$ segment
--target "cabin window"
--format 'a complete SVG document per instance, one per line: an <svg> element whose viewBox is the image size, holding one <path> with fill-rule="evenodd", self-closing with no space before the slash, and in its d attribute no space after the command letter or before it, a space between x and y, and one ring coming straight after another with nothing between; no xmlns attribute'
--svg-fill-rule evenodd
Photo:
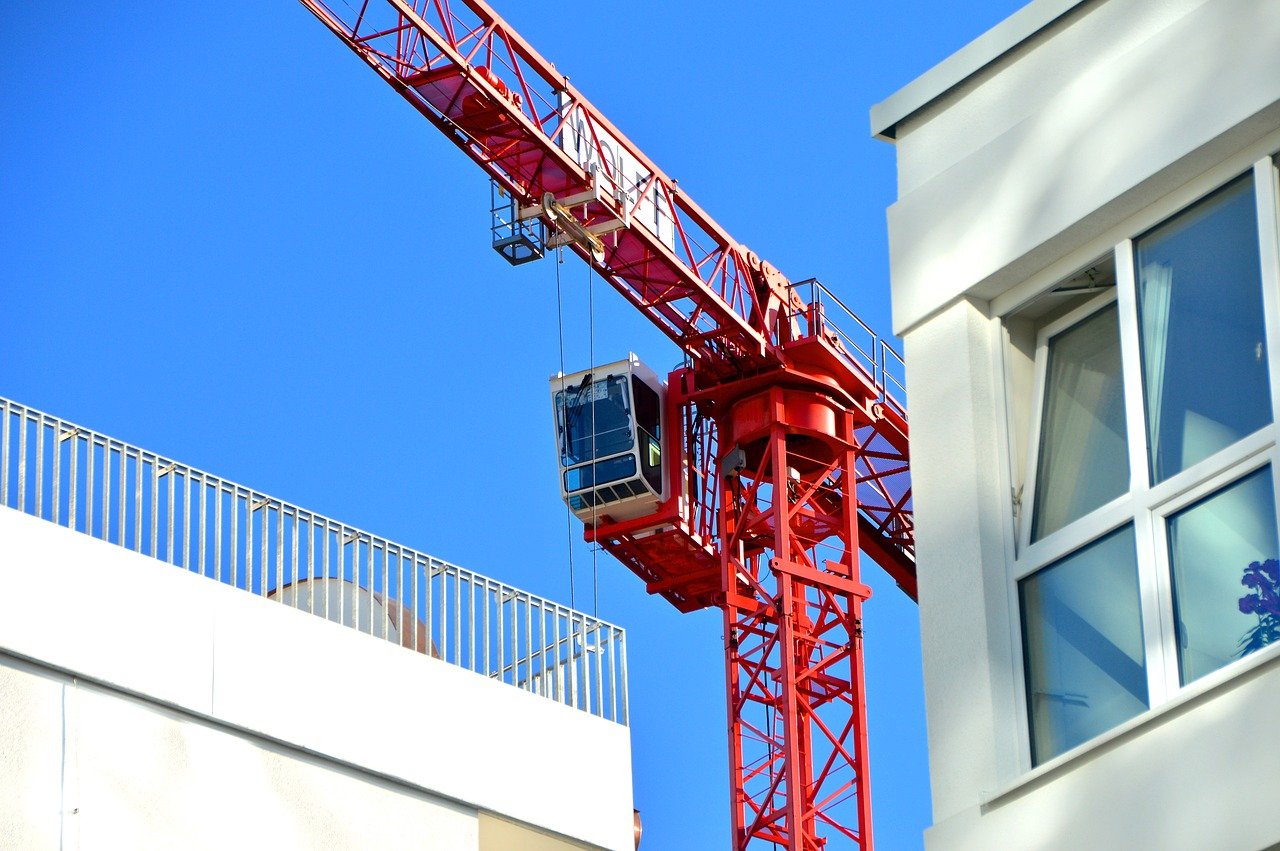
<svg viewBox="0 0 1280 851"><path fill-rule="evenodd" d="M638 441L641 471L646 481L655 493L661 493L661 466L662 462L661 443L661 409L659 394L633 374L632 381L636 420L636 436Z"/></svg>
<svg viewBox="0 0 1280 851"><path fill-rule="evenodd" d="M556 395L556 406L560 419L562 466L569 466L626 452L634 446L627 376L610 376L578 388L567 388Z"/></svg>

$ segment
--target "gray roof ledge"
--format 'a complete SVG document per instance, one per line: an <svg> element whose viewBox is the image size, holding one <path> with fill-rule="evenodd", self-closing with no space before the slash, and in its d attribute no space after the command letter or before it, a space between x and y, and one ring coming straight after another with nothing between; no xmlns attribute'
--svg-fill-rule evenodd
<svg viewBox="0 0 1280 851"><path fill-rule="evenodd" d="M872 136L887 141L895 141L899 124L1047 27L1087 0L1034 0L871 109L870 115Z"/></svg>

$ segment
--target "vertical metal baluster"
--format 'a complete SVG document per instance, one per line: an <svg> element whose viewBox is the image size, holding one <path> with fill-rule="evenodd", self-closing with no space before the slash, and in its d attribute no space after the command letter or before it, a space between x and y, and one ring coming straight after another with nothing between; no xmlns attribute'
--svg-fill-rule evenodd
<svg viewBox="0 0 1280 851"><path fill-rule="evenodd" d="M177 474L175 462L170 461L166 465L167 490L166 547L167 563L176 564L175 553L176 549L175 522L175 499Z"/></svg>
<svg viewBox="0 0 1280 851"><path fill-rule="evenodd" d="M587 626L586 617L584 614L580 622L580 636L582 667L582 709L589 712L592 704L592 688L591 675L590 652L587 637Z"/></svg>
<svg viewBox="0 0 1280 851"><path fill-rule="evenodd" d="M549 616L554 623L554 612L548 611L546 600L540 600L540 617L542 649L541 654L541 678L543 685L540 693L545 697L551 697L554 691L554 683L553 666L549 665L549 654L552 649L548 634L549 630L548 621Z"/></svg>
<svg viewBox="0 0 1280 851"><path fill-rule="evenodd" d="M222 566L222 512L224 489L223 481L215 478L214 485L214 495L215 499L214 510L214 577L220 581L226 583Z"/></svg>
<svg viewBox="0 0 1280 851"><path fill-rule="evenodd" d="M361 589L360 572L360 539L358 533L353 531L351 535L352 553L352 580L353 612L354 626L361 631L360 620L360 598L359 593ZM372 592L370 588L369 593L369 617L367 621L369 628L368 633L372 635Z"/></svg>
<svg viewBox="0 0 1280 851"><path fill-rule="evenodd" d="M276 518L276 577L275 592L279 600L283 601L283 592L284 546L284 530L285 514L282 502L276 506L275 514Z"/></svg>
<svg viewBox="0 0 1280 851"><path fill-rule="evenodd" d="M229 500L230 525L228 542L229 556L229 579L232 587L238 587L238 550L238 519L239 515L238 508L237 489L233 484L228 490Z"/></svg>
<svg viewBox="0 0 1280 851"><path fill-rule="evenodd" d="M410 596L412 602L410 610L412 614L413 646L416 651L419 646L419 624L421 620L418 602L418 557L416 552L411 552L409 568ZM402 552L400 564L402 588L403 584L405 566ZM425 645L426 653L430 654L429 634Z"/></svg>
<svg viewBox="0 0 1280 851"><path fill-rule="evenodd" d="M476 634L477 628L475 612L475 600L477 589L476 579L475 575L471 573L468 588L469 621L468 626L469 663L470 669L474 671L478 670L476 655Z"/></svg>
<svg viewBox="0 0 1280 851"><path fill-rule="evenodd" d="M503 590L501 583L495 583L494 588L497 620L496 639L498 656L496 673L499 680L503 679L505 667L505 606Z"/></svg>
<svg viewBox="0 0 1280 851"><path fill-rule="evenodd" d="M89 433L86 440L86 479L84 492L85 504L85 531L90 537L94 535L93 527L94 515L93 505L94 501L94 473L95 447L93 434Z"/></svg>
<svg viewBox="0 0 1280 851"><path fill-rule="evenodd" d="M573 610L569 610L568 632L566 636L568 643L568 652L567 663L569 667L570 700L569 705L578 708L579 698L577 655L575 644L577 640L576 627L576 615Z"/></svg>
<svg viewBox="0 0 1280 851"><path fill-rule="evenodd" d="M363 549L367 589L367 631L370 636L376 635L375 599L376 587L376 550L373 536L366 538L359 536L357 540L357 548L363 542Z"/></svg>
<svg viewBox="0 0 1280 851"><path fill-rule="evenodd" d="M329 569L330 551L330 526L329 522L326 518L323 525L322 540L322 563L324 580L324 617L328 620L330 616L330 609L329 600L330 596L329 589L330 573Z"/></svg>
<svg viewBox="0 0 1280 851"><path fill-rule="evenodd" d="M610 709L608 719L617 721L617 674L614 630L609 628L609 661L608 666L610 687L609 691Z"/></svg>
<svg viewBox="0 0 1280 851"><path fill-rule="evenodd" d="M491 661L490 654L490 581L486 578L481 592L483 603L482 625L483 633L482 645L483 659L483 675L488 676L490 672L490 665Z"/></svg>
<svg viewBox="0 0 1280 851"><path fill-rule="evenodd" d="M135 466L135 476L134 499L135 504L134 519L134 548L136 552L142 553L143 527L142 507L143 503L143 466L141 450L137 450L134 454Z"/></svg>
<svg viewBox="0 0 1280 851"><path fill-rule="evenodd" d="M103 491L101 501L102 529L102 540L110 541L110 523L111 519L110 506L112 448L110 439L103 437Z"/></svg>
<svg viewBox="0 0 1280 851"><path fill-rule="evenodd" d="M511 677L510 684L519 686L519 665L520 661L519 648L520 615L519 608L519 598L513 589L507 588L504 595L509 599L511 604L510 631L511 635L510 662Z"/></svg>
<svg viewBox="0 0 1280 851"><path fill-rule="evenodd" d="M425 584L424 593L424 610L427 646L429 650L434 645L433 634L433 628L435 621L433 604L431 560L428 556L421 564L424 573L423 580ZM440 649L436 648L437 658L443 658Z"/></svg>
<svg viewBox="0 0 1280 851"><path fill-rule="evenodd" d="M206 575L207 553L207 498L208 484L204 474L199 474L198 482L199 492L199 508L198 543L199 553L197 561L197 570L202 575Z"/></svg>
<svg viewBox="0 0 1280 851"><path fill-rule="evenodd" d="M316 532L316 527L314 514L308 513L306 538L307 544L307 578L310 591L308 599L308 609L311 614L315 614L317 588L323 590L326 585L322 582L316 582L315 566Z"/></svg>
<svg viewBox="0 0 1280 851"><path fill-rule="evenodd" d="M126 447L122 443L117 447L118 465L119 463L118 494L117 498L118 510L117 543L122 547L126 545L127 531L127 462Z"/></svg>
<svg viewBox="0 0 1280 851"><path fill-rule="evenodd" d="M533 655L532 632L532 599L527 596L524 600L525 618L525 648L526 670L526 690L533 691L534 687L533 678Z"/></svg>
<svg viewBox="0 0 1280 851"><path fill-rule="evenodd" d="M389 614L392 610L390 605L392 598L389 583L390 542L383 540L382 579L382 592L384 600L384 606ZM383 639L391 640L390 618L386 616L383 620ZM397 636L403 629L403 617L401 616L397 619L400 621L395 630ZM403 608L397 602L398 610L403 612Z"/></svg>
<svg viewBox="0 0 1280 851"><path fill-rule="evenodd" d="M291 543L292 547L291 564L291 583L294 588L294 607L298 609L299 565L299 528L301 521L299 508L293 507L292 514Z"/></svg>
<svg viewBox="0 0 1280 851"><path fill-rule="evenodd" d="M448 642L450 622L448 616L449 605L448 600L448 584L449 570L442 565L440 573L441 581L440 596L441 658L445 661L449 661Z"/></svg>
<svg viewBox="0 0 1280 851"><path fill-rule="evenodd" d="M36 464L36 486L35 490L36 506L35 516L44 519L43 495L44 442L44 425L42 414L35 420L36 426L37 441Z"/></svg>
<svg viewBox="0 0 1280 851"><path fill-rule="evenodd" d="M555 626L557 682L557 699L560 703L568 705L571 699L569 683L570 679L569 661L572 655L566 653L566 647L571 648L572 637L571 616L571 610L557 604L557 616ZM561 633L562 626L564 630L563 637Z"/></svg>
<svg viewBox="0 0 1280 851"><path fill-rule="evenodd" d="M371 636L374 631L374 546L371 539L365 551L365 584L367 588L366 598L370 603L366 605L365 630ZM360 590L360 556L362 539L358 531L351 549L355 551L356 565L355 572L356 587Z"/></svg>
<svg viewBox="0 0 1280 851"><path fill-rule="evenodd" d="M191 494L192 476L190 468L184 468L182 477L181 494L181 512L182 516L181 529L182 536L181 565L185 570L190 570L192 564L191 551L192 498Z"/></svg>
<svg viewBox="0 0 1280 851"><path fill-rule="evenodd" d="M152 475L150 540L151 548L149 555L153 558L159 558L158 545L158 514L160 502L160 458L153 456L151 460Z"/></svg>
<svg viewBox="0 0 1280 851"><path fill-rule="evenodd" d="M358 609L360 600L359 593L360 589L367 586L367 604L365 608L368 614L365 618L363 631L373 636L373 577L372 550L371 546L363 551L365 556L363 560L364 568L367 578L362 586L360 573L362 536L357 532L353 532L353 577L355 597ZM361 619L357 611L357 622Z"/></svg>
<svg viewBox="0 0 1280 851"><path fill-rule="evenodd" d="M461 595L462 573L460 569L455 568L453 572L454 580L454 610L453 621L454 643L454 663L461 666L462 662L461 621L462 610L461 605Z"/></svg>
<svg viewBox="0 0 1280 851"><path fill-rule="evenodd" d="M367 610L368 614L367 621L367 631L370 636L374 636L374 604L376 560L373 540L371 536L365 541L365 569L367 577L367 595L368 601ZM357 535L355 546L358 554L361 544L361 536Z"/></svg>
<svg viewBox="0 0 1280 851"><path fill-rule="evenodd" d="M366 569L368 577L369 593L369 635L375 635L375 604L377 561L377 549L373 535L367 539L366 560Z"/></svg>
<svg viewBox="0 0 1280 851"><path fill-rule="evenodd" d="M595 686L596 708L595 714L599 717L603 717L604 713L603 704L603 650L600 639L601 631L601 624L593 619L595 641L594 662L595 672L594 676Z"/></svg>
<svg viewBox="0 0 1280 851"><path fill-rule="evenodd" d="M339 623L344 622L346 617L345 598L345 561L344 557L345 545L344 541L345 533L344 529L340 524L337 528L337 535L336 539L337 549L338 585L338 597Z"/></svg>
<svg viewBox="0 0 1280 851"><path fill-rule="evenodd" d="M547 697L558 702L560 698L559 655L559 605L552 601L546 601L547 609L548 626L547 647L548 655L544 663L545 667L545 674L548 678Z"/></svg>
<svg viewBox="0 0 1280 851"><path fill-rule="evenodd" d="M621 695L621 722L624 726L629 724L629 707L628 674L626 655L626 648L625 633L618 629L620 675Z"/></svg>
<svg viewBox="0 0 1280 851"><path fill-rule="evenodd" d="M243 566L244 570L244 590L253 593L253 537L254 531L253 491L244 491L245 520L243 532L244 544Z"/></svg>
<svg viewBox="0 0 1280 851"><path fill-rule="evenodd" d="M78 513L78 449L79 443L78 430L73 429L65 439L60 435L60 442L69 441L71 446L68 451L70 464L68 495L68 528L76 532Z"/></svg>
<svg viewBox="0 0 1280 851"><path fill-rule="evenodd" d="M261 596L265 597L267 593L268 579L271 561L269 556L270 536L270 506L265 496L259 500L257 508L261 519L259 587Z"/></svg>
<svg viewBox="0 0 1280 851"><path fill-rule="evenodd" d="M3 417L3 422L0 426L2 446L0 453L0 506L8 506L10 450L10 418L11 414L7 400L0 400L0 417Z"/></svg>
<svg viewBox="0 0 1280 851"><path fill-rule="evenodd" d="M547 619L546 654L544 661L544 674L547 678L547 686L546 695L549 699L558 700L559 688L558 665L558 646L559 622L558 605L554 602L549 600L544 602L545 615Z"/></svg>
<svg viewBox="0 0 1280 851"><path fill-rule="evenodd" d="M19 414L18 424L19 432L18 486L18 509L26 512L26 473L28 464L27 457L27 444L28 418L26 410L22 409ZM38 514L38 501L37 504L37 511L32 513Z"/></svg>
<svg viewBox="0 0 1280 851"><path fill-rule="evenodd" d="M60 524L61 514L60 510L61 468L61 422L53 420L53 447L52 494L52 523Z"/></svg>
<svg viewBox="0 0 1280 851"><path fill-rule="evenodd" d="M532 598L532 604L536 610L537 616L535 620L538 626L538 640L535 644L536 649L534 655L538 660L538 667L536 691L541 697L546 695L546 632L545 609L541 598Z"/></svg>

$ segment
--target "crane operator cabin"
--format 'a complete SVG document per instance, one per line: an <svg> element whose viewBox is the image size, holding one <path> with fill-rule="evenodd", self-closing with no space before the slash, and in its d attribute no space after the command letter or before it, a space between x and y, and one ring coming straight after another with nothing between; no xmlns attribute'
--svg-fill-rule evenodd
<svg viewBox="0 0 1280 851"><path fill-rule="evenodd" d="M666 385L632 354L628 359L566 376L560 374L551 379L562 496L574 515L589 525L605 515L615 520L626 520L651 514L666 497L668 489L664 474L662 441L664 432L661 421Z"/></svg>

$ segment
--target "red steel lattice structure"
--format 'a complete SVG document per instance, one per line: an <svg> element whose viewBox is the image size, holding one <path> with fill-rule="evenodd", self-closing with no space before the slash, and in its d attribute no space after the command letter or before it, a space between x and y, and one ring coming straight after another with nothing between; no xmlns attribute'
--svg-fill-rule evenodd
<svg viewBox="0 0 1280 851"><path fill-rule="evenodd" d="M668 476L680 485L654 515L619 523L605 516L585 532L681 611L719 606L725 619L727 700L734 848L771 844L793 849L872 845L860 609L870 592L859 578L859 550L873 558L915 599L914 549L905 408L886 390L885 345L862 324L868 343L845 336L829 318L829 308L842 306L813 281L798 286L727 234L488 6L477 0L352 0L338 12L318 0L301 0L323 23L496 182L526 216L537 217L686 353L689 365L670 375L666 420L684 452L666 452Z"/></svg>

